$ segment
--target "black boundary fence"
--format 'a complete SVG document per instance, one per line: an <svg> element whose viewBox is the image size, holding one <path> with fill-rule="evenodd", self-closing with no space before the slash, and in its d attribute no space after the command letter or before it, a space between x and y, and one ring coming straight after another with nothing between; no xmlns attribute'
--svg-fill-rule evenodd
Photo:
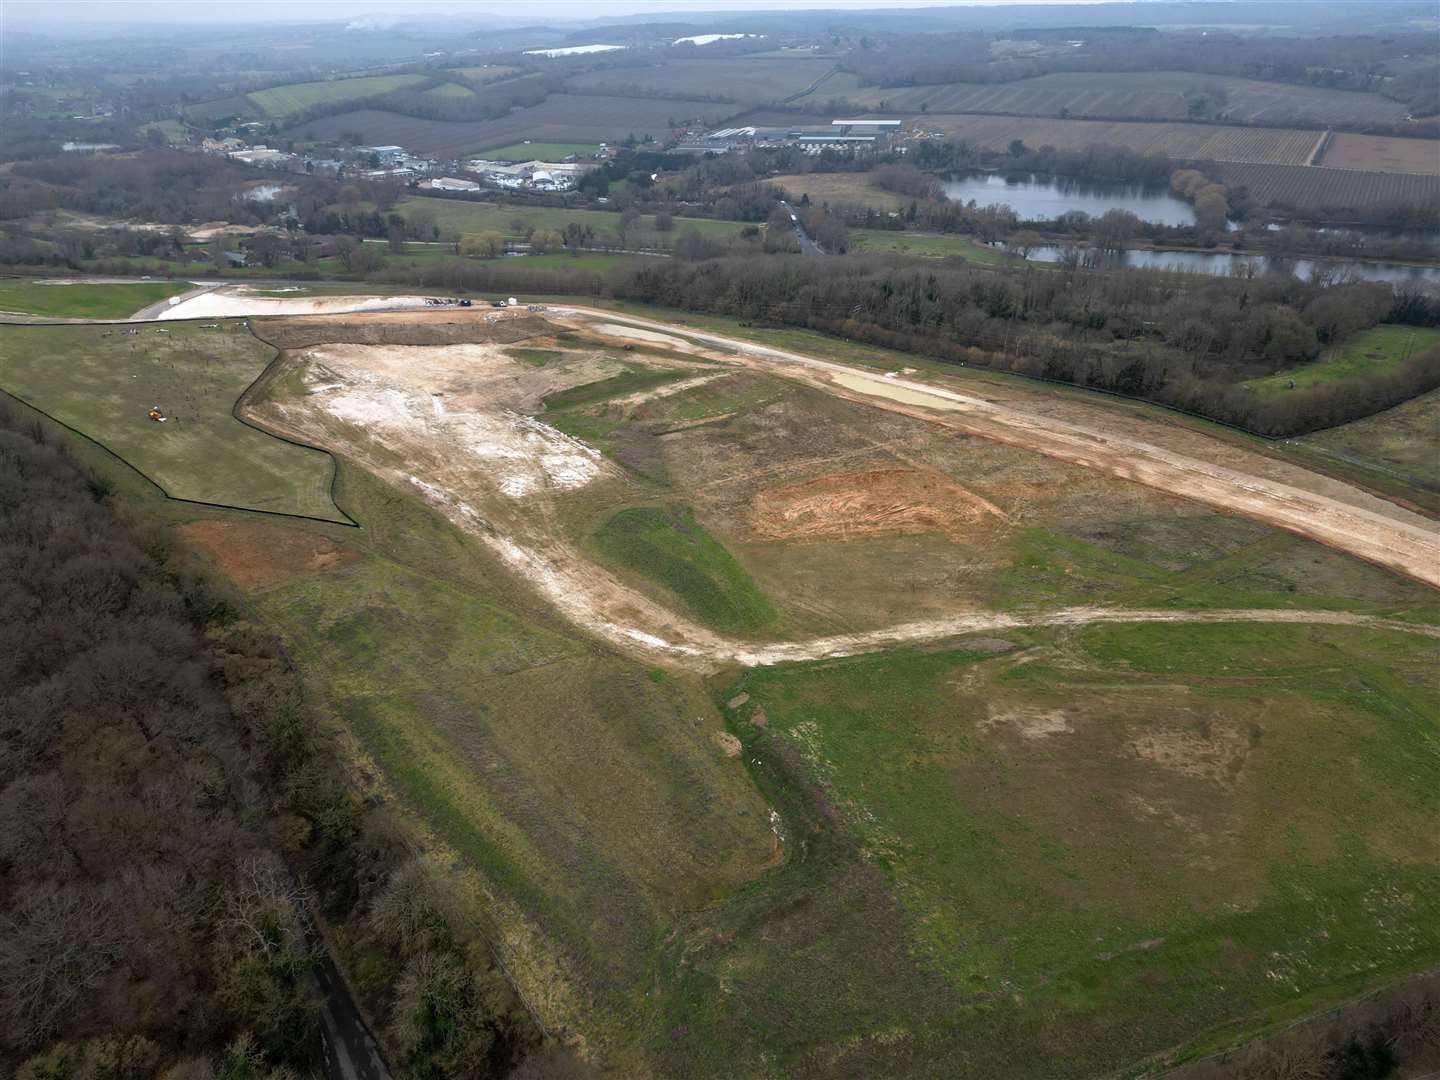
<svg viewBox="0 0 1440 1080"><path fill-rule="evenodd" d="M29 409L96 448L149 483L167 500L181 504L354 528L363 528L340 504L337 494L339 463L332 451L269 430L246 419L240 414L240 409L258 385L275 371L283 353L276 348L275 355L237 397L230 410L231 417L246 427L294 446L325 455L330 465L330 477L327 490L331 503L343 520L225 503L185 498L173 495L156 479L101 441L67 423L30 401L1 387L0 395ZM109 325L135 327L146 324L122 320L77 322L15 321L3 320L0 326L24 326ZM276 347L256 334L246 321L246 327L253 339L272 349ZM196 323L213 319L169 320Z"/></svg>

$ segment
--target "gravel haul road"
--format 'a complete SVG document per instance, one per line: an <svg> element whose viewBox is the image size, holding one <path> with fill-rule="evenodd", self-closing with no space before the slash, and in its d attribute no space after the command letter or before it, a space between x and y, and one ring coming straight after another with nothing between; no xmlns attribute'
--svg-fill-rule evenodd
<svg viewBox="0 0 1440 1080"><path fill-rule="evenodd" d="M625 322L687 334L692 339L719 345L746 358L768 361L765 370L829 390L851 400L907 414L1128 479L1229 512L1246 515L1386 567L1427 584L1440 588L1440 528L1409 512L1380 513L1275 480L1211 463L1136 438L1037 414L916 380L880 374L707 332L682 330L651 320L626 316ZM561 308L553 313L616 322L614 313L582 308Z"/></svg>

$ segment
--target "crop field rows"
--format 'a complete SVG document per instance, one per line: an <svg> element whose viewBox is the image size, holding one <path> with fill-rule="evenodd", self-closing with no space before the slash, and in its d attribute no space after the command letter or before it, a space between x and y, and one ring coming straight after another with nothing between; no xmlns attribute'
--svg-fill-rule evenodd
<svg viewBox="0 0 1440 1080"><path fill-rule="evenodd" d="M1345 133L1334 133L1327 142L1323 152L1315 164L1334 169L1355 169L1365 171L1440 175L1440 140Z"/></svg>
<svg viewBox="0 0 1440 1080"><path fill-rule="evenodd" d="M1305 125L1320 128L1350 124L1403 122L1407 113L1404 104L1373 94L1174 72L1138 73L1058 73L1006 83L982 85L961 83L899 88L871 87L842 96L868 108L935 113L986 112L1019 115L1182 120L1194 117L1189 102L1205 98L1203 117L1225 118L1240 123ZM823 85L812 97L824 101L835 95L831 87Z"/></svg>
<svg viewBox="0 0 1440 1080"><path fill-rule="evenodd" d="M1018 138L1031 147L1050 145L1060 149L1081 149L1094 143L1121 146L1138 153L1161 155L1181 160L1203 160L1257 162L1294 165L1304 165L1321 135L1317 131L1247 128L1219 125L1176 123L1115 122L945 114L931 114L913 121L916 130L943 131L947 136L998 149Z"/></svg>
<svg viewBox="0 0 1440 1080"><path fill-rule="evenodd" d="M1440 176L1351 170L1278 164L1231 162L1223 165L1223 176L1231 185L1245 185L1256 205L1290 207L1300 210L1318 210L1326 208L1344 208L1374 204L1440 205Z"/></svg>
<svg viewBox="0 0 1440 1080"><path fill-rule="evenodd" d="M421 119L378 110L358 110L307 122L286 131L286 137L299 140L339 138L345 132L360 132L364 144L400 144L415 152L440 157L456 157L494 146L530 139L536 142L573 143L619 142L629 136L663 138L674 126L700 120L723 119L734 106L699 101L556 94L536 106L517 109L503 117L486 121L454 122Z"/></svg>
<svg viewBox="0 0 1440 1080"><path fill-rule="evenodd" d="M567 85L571 89L588 93L639 94L664 94L679 97L710 97L725 98L743 106L781 100L801 93L833 69L833 61L826 59L780 59L724 58L679 60L649 68L598 71L574 78ZM830 84L828 79L823 88L828 92Z"/></svg>

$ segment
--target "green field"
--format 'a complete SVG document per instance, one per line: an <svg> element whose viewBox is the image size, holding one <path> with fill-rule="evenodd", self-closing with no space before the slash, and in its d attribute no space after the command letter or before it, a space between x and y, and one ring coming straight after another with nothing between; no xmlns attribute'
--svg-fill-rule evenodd
<svg viewBox="0 0 1440 1080"><path fill-rule="evenodd" d="M425 91L427 95L450 99L468 99L476 96L474 91L468 87L457 83L445 83Z"/></svg>
<svg viewBox="0 0 1440 1080"><path fill-rule="evenodd" d="M327 105L376 96L425 82L425 77L417 74L364 77L283 85L249 93L246 97L268 117L281 120L319 105Z"/></svg>
<svg viewBox="0 0 1440 1080"><path fill-rule="evenodd" d="M520 72L520 68L501 65L482 65L471 67L449 69L455 74L475 82L491 82L506 78Z"/></svg>
<svg viewBox="0 0 1440 1080"><path fill-rule="evenodd" d="M598 148L598 144L539 142L515 143L508 145L484 149L476 152L475 156L491 160L527 160L559 161L571 155L586 157L593 155Z"/></svg>
<svg viewBox="0 0 1440 1080"><path fill-rule="evenodd" d="M572 221L591 228L599 235L613 236L619 221L619 213L557 208L536 208L408 195L397 204L397 212L408 218L421 209L429 210L439 226L443 236L454 237L495 230L511 237L526 228L563 230ZM675 218L669 235L653 230L653 218L643 217L633 232L633 239L644 244L671 243L690 228L695 228L704 235L720 239L736 236L746 226L740 222L694 218Z"/></svg>
<svg viewBox="0 0 1440 1080"><path fill-rule="evenodd" d="M926 257L962 257L969 261L990 265L1021 263L1019 258L987 246L966 235L899 231L857 229L850 232L851 249L862 252L884 252Z"/></svg>
<svg viewBox="0 0 1440 1080"><path fill-rule="evenodd" d="M698 521L689 507L673 505L627 509L610 518L595 534L596 547L611 561L662 586L706 625L723 632L753 635L772 628L778 613L734 556Z"/></svg>
<svg viewBox="0 0 1440 1080"><path fill-rule="evenodd" d="M329 494L333 463L328 454L287 443L241 423L230 412L237 399L273 359L274 349L258 341L236 321L214 328L178 323L165 327L142 323L132 336L120 327L81 326L9 327L0 338L0 387L107 446L128 463L150 476L171 497L343 521ZM147 418L150 407L158 406L168 419L160 424Z"/></svg>
<svg viewBox="0 0 1440 1080"><path fill-rule="evenodd" d="M1440 881L1433 824L1440 811L1440 761L1433 752L1440 701L1433 639L1335 628L1130 626L1089 628L1077 635L1022 633L934 652L907 651L754 672L717 687L717 702L750 697L731 713L747 765L807 846L768 887L779 911L808 895L807 930L777 914L760 940L727 937L685 961L687 983L691 1038L743 1069L763 1056L804 1073L803 1030L828 1029L868 1075L902 1075L923 1061L965 1062L954 1075L1024 1077L1103 1076L1174 1044L1290 1019L1323 1002L1433 963L1440 950ZM742 904L734 927L757 913Z"/></svg>
<svg viewBox="0 0 1440 1080"><path fill-rule="evenodd" d="M58 279L0 279L0 310L61 318L124 319L144 307L187 291L193 287L189 282L142 282L113 284L71 283Z"/></svg>
<svg viewBox="0 0 1440 1080"><path fill-rule="evenodd" d="M1280 394L1289 389L1292 381L1296 389L1315 386L1341 379L1364 375L1377 369L1389 369L1410 356L1440 343L1440 328L1382 324L1352 335L1337 346L1330 348L1316 361L1275 375L1249 381L1245 384L1264 394Z"/></svg>

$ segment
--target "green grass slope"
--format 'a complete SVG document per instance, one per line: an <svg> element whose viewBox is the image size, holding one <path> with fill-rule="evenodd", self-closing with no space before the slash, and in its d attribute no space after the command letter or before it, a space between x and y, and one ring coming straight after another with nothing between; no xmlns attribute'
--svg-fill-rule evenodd
<svg viewBox="0 0 1440 1080"><path fill-rule="evenodd" d="M41 279L7 279L0 282L0 312L14 312L62 318L122 319L149 305L189 290L193 286L187 281L163 281L110 284L74 283Z"/></svg>
<svg viewBox="0 0 1440 1080"><path fill-rule="evenodd" d="M1144 625L1092 627L1078 633L1026 632L937 652L912 650L752 672L718 687L717 701L750 695L731 715L752 773L785 813L792 853L766 904L741 905L733 925L765 926L762 934L729 938L723 932L678 974L692 1007L686 1058L724 1049L740 1074L765 1059L802 1074L825 1061L839 1074L1057 1077L1105 1075L1180 1043L1200 1044L1278 1021L1440 959L1440 858L1434 824L1440 814L1440 691L1434 639L1350 628Z"/></svg>
<svg viewBox="0 0 1440 1080"><path fill-rule="evenodd" d="M253 92L247 95L248 99L268 117L275 119L284 119L318 105L326 105L367 98L426 82L425 76L409 74L364 77L284 85Z"/></svg>
<svg viewBox="0 0 1440 1080"><path fill-rule="evenodd" d="M716 630L739 634L757 634L773 626L779 617L775 609L733 555L697 521L691 508L672 504L662 507L641 507L624 510L609 518L594 535L597 548L607 559L658 585L677 597L692 614Z"/></svg>
<svg viewBox="0 0 1440 1080"><path fill-rule="evenodd" d="M333 463L328 454L282 441L235 419L230 412L241 393L261 374L275 351L254 338L236 321L211 329L199 324L137 325L132 336L124 328L77 325L10 327L0 337L0 386L99 442L148 475L172 497L344 521L329 495ZM165 423L153 422L146 413L157 405L168 418Z"/></svg>
<svg viewBox="0 0 1440 1080"><path fill-rule="evenodd" d="M1318 360L1279 374L1249 381L1246 385L1266 394L1284 393L1292 381L1296 388L1305 388L1393 367L1412 355L1440 343L1440 328L1382 324L1357 333L1325 352Z"/></svg>

